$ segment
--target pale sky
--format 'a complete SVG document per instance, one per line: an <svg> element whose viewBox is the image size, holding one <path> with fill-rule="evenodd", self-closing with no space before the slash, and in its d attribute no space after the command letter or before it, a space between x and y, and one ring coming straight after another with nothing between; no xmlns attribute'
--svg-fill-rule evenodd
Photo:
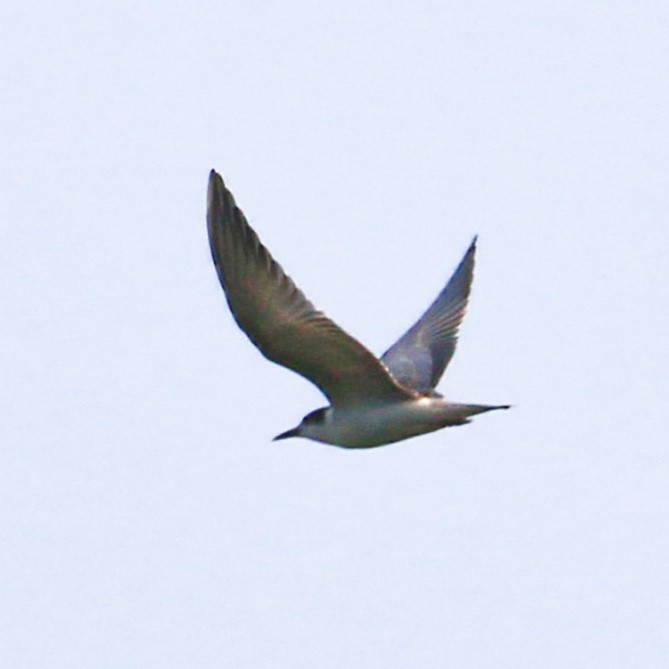
<svg viewBox="0 0 669 669"><path fill-rule="evenodd" d="M669 298L669 141L669 6L662 2L198 2L10 2L0 8L0 171L3 384L0 388L0 666L15 668L249 668L663 668L669 665L669 440L667 436ZM350 452L304 440L270 441L325 401L310 383L264 359L234 325L210 260L204 220L207 174L220 170L257 233L309 299L379 355L412 324L444 285L474 234L479 233L478 264L458 350L439 388L451 400L516 405L461 426L375 450Z"/></svg>

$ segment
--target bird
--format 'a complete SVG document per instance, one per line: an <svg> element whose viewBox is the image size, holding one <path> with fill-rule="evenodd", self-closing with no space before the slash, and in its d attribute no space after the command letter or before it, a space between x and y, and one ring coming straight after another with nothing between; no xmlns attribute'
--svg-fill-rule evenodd
<svg viewBox="0 0 669 669"><path fill-rule="evenodd" d="M309 412L297 426L277 435L272 441L298 437L348 449L362 449L382 446L451 426L467 424L474 415L511 406L449 402L434 389L455 352L459 327L464 316L472 283L477 237L473 240L446 286L416 323L379 358L314 306L277 263L251 227L219 174L211 169L208 186L207 217L208 235L213 262L232 314L239 327L266 358L295 372L315 384L328 400L330 405Z"/></svg>

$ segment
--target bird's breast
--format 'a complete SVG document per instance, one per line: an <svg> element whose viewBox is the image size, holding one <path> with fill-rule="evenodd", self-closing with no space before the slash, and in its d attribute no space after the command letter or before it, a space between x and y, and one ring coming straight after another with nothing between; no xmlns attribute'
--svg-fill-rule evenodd
<svg viewBox="0 0 669 669"><path fill-rule="evenodd" d="M348 448L368 448L391 443L437 430L449 425L455 425L463 423L462 417L450 410L450 405L441 399L427 397L411 401L334 410L328 425L328 433L323 441Z"/></svg>

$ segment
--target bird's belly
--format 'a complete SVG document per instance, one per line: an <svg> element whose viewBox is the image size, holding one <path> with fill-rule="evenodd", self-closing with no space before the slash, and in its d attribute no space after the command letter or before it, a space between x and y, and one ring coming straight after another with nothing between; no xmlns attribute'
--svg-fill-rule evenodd
<svg viewBox="0 0 669 669"><path fill-rule="evenodd" d="M443 401L425 398L420 400L359 410L339 411L331 425L332 430L330 443L348 448L368 448L391 443L434 431L449 425L456 425L466 421L452 415Z"/></svg>

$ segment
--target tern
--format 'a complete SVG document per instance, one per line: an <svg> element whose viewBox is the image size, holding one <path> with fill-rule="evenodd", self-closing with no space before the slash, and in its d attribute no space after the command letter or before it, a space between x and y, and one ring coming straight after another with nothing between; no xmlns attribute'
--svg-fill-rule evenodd
<svg viewBox="0 0 669 669"><path fill-rule="evenodd" d="M212 170L209 177L207 218L209 241L214 264L232 314L241 329L266 358L301 375L316 385L329 401L330 406L317 409L306 415L298 426L276 436L274 440L301 437L332 445L353 449L377 447L452 426L468 423L471 416L511 406L456 403L446 400L434 390L456 349L458 330L466 309L473 274L476 236L448 283L422 317L392 346L379 359L315 307L296 286L270 254L246 220L220 175Z"/></svg>

